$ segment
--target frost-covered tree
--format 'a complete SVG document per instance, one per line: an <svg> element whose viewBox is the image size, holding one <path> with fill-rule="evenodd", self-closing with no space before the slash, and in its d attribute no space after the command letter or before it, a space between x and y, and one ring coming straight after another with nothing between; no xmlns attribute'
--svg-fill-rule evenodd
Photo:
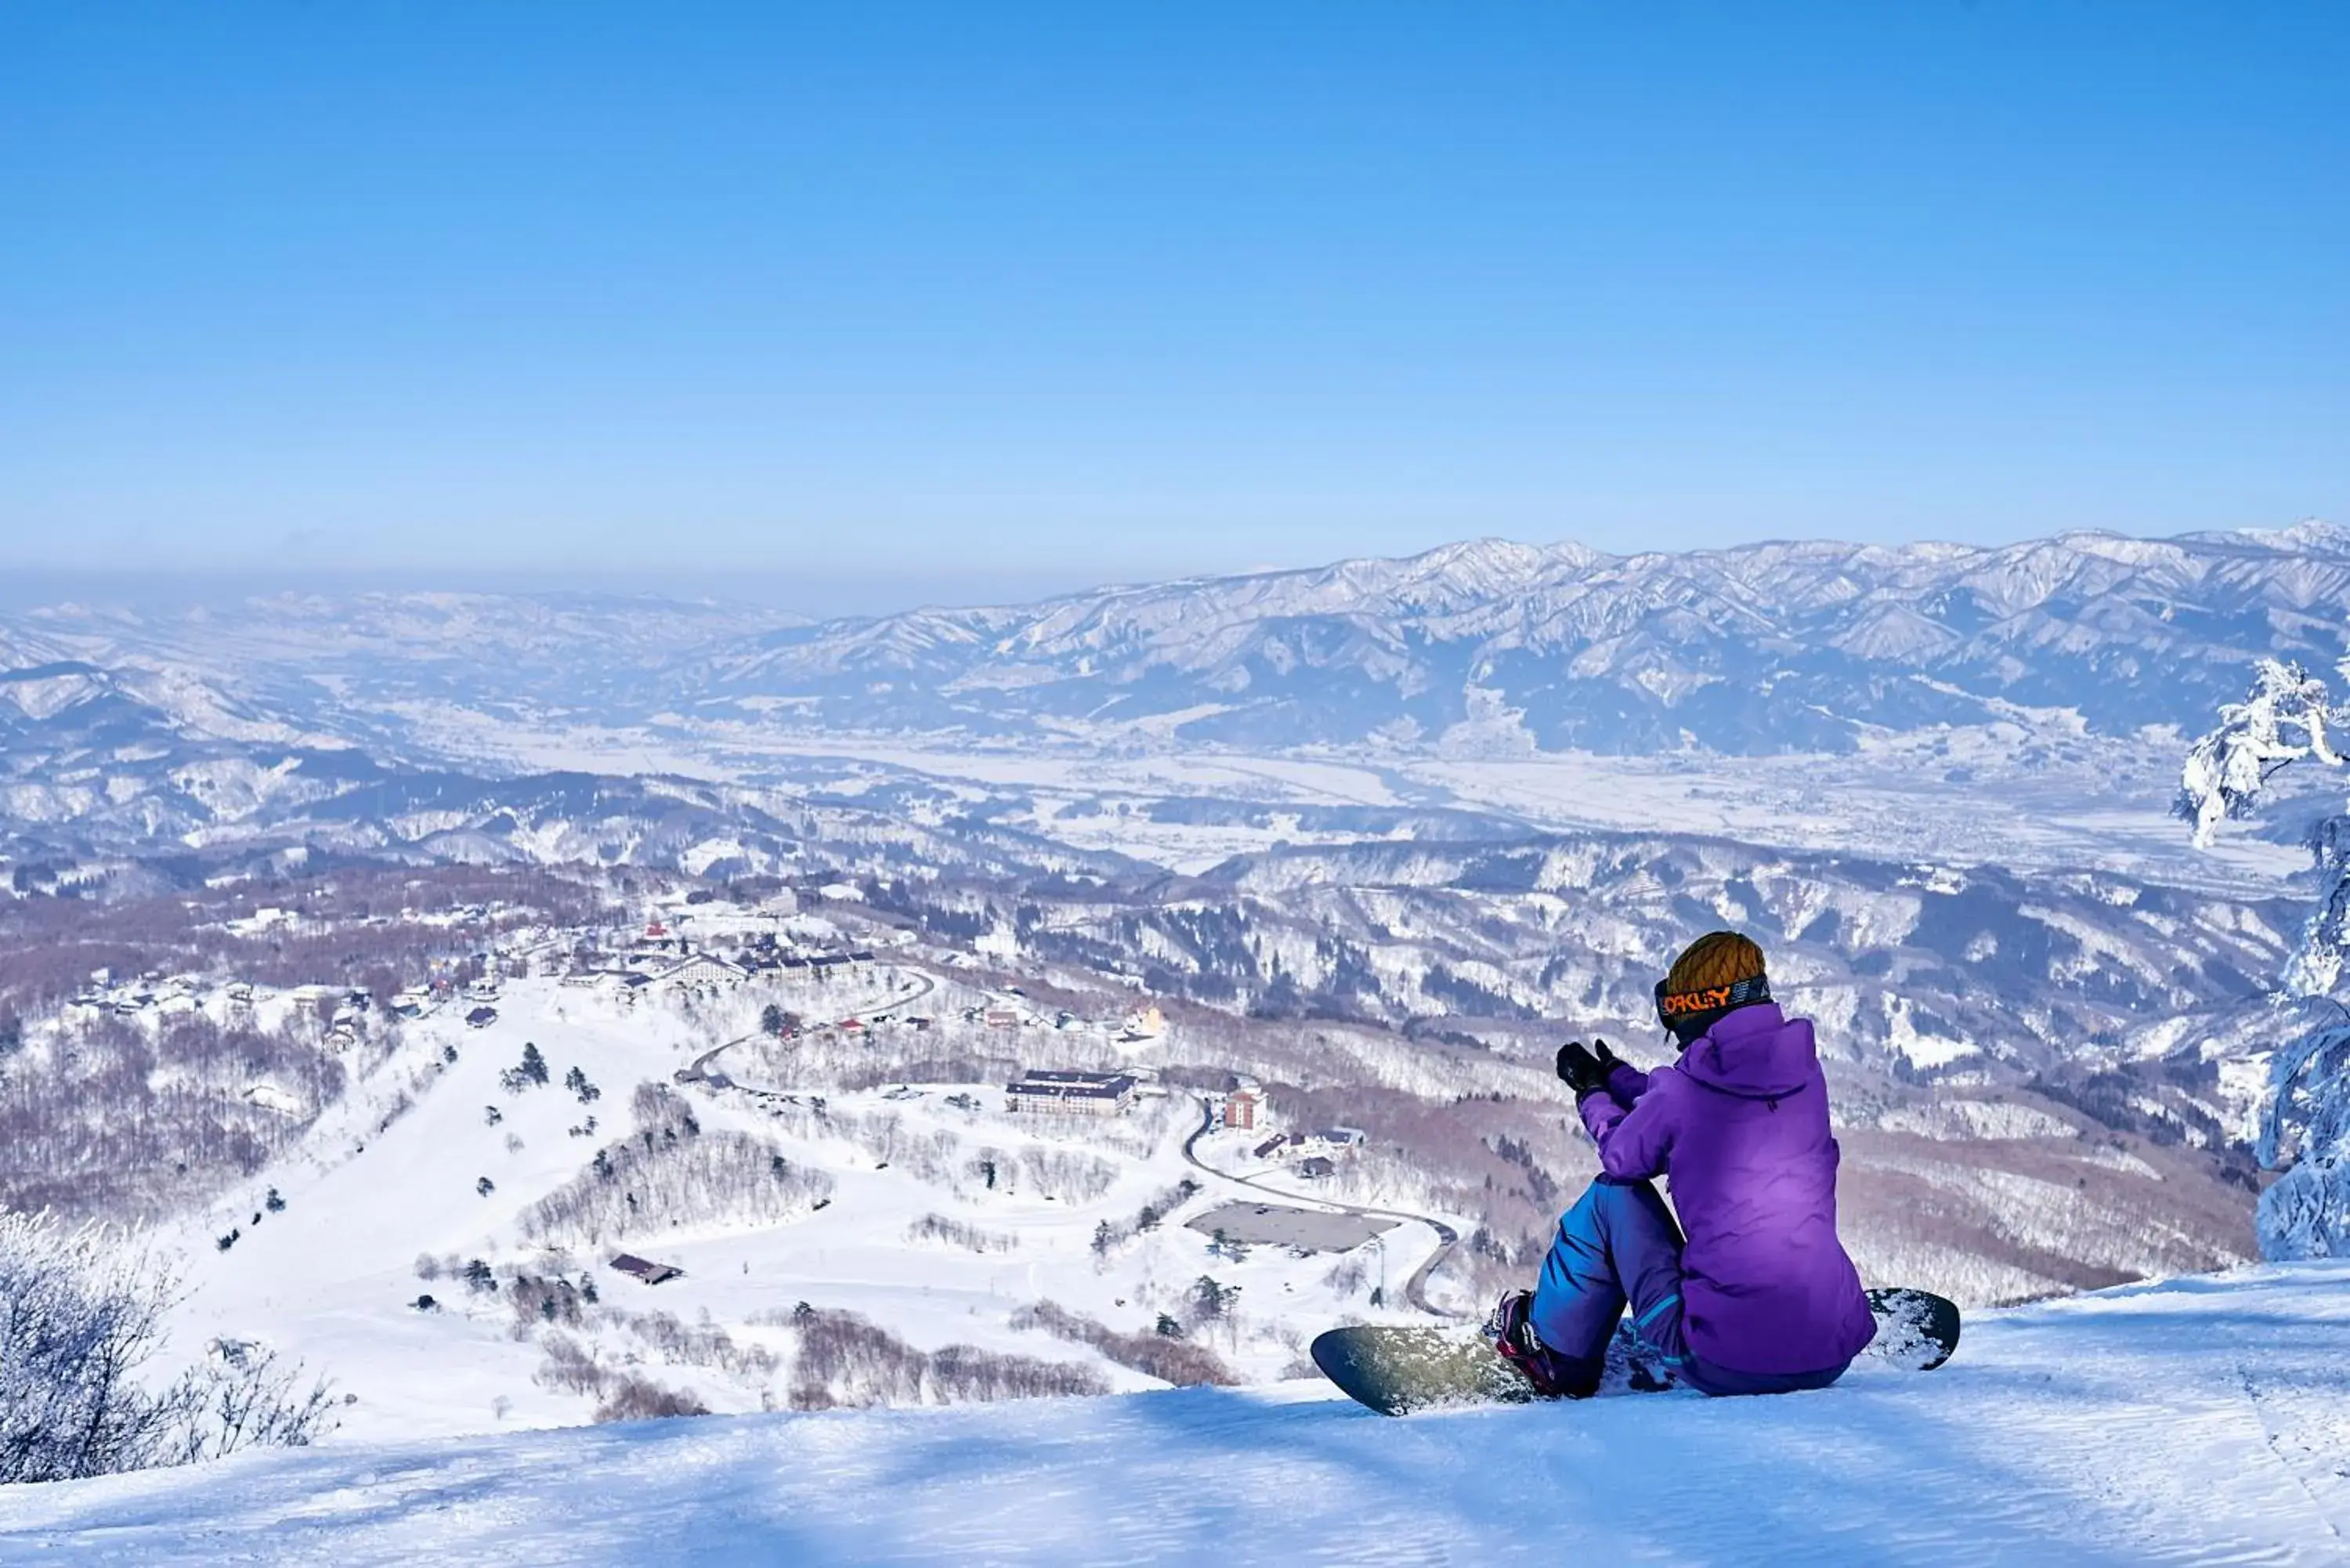
<svg viewBox="0 0 2350 1568"><path fill-rule="evenodd" d="M2276 1004L2293 1036L2272 1057L2256 1151L2263 1165L2282 1173L2262 1197L2258 1226L2263 1254L2273 1259L2350 1255L2350 995L2345 982L2345 959L2350 959L2350 812L2324 819L2309 839L2319 883L2319 898L2282 971ZM2291 663L2263 659L2247 701L2221 708L2219 725L2191 747L2183 772L2177 814L2193 824L2196 843L2208 846L2223 819L2250 815L2273 776L2297 763L2340 768L2345 761L2333 747L2332 733L2350 722L2350 711L2335 706L2326 682ZM2350 658L2338 666L2345 684L2350 686Z"/></svg>
<svg viewBox="0 0 2350 1568"><path fill-rule="evenodd" d="M47 1217L0 1211L0 1483L85 1478L151 1466L198 1461L256 1445L303 1445L326 1426L330 1404L324 1385L299 1389L299 1368L281 1369L267 1352L247 1345L216 1341L212 1356L167 1381L150 1376L150 1366L163 1347L165 1319L175 1297L173 1278L133 1239L106 1226L62 1230Z"/></svg>

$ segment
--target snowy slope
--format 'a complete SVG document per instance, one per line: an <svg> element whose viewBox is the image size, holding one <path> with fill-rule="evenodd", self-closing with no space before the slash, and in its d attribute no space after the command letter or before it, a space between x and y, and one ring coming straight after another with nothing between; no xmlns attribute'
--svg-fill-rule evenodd
<svg viewBox="0 0 2350 1568"><path fill-rule="evenodd" d="M0 1490L0 1562L502 1563L2340 1563L2350 1538L2350 1266L2311 1264L2136 1287L1981 1318L1953 1365L1929 1376L1868 1368L1825 1393L1731 1402L1678 1394L1385 1420L1300 1383L1268 1392L1188 1391L909 1412L719 1417L392 1446L332 1444L310 1451L250 1453L212 1468Z"/></svg>
<svg viewBox="0 0 2350 1568"><path fill-rule="evenodd" d="M733 1373L666 1355L629 1324L632 1315L664 1313L790 1361L795 1343L785 1319L798 1302L865 1314L925 1352L955 1344L1085 1368L1114 1390L1154 1386L1153 1380L1050 1334L1013 1326L1021 1310L1045 1301L1128 1331L1144 1329L1207 1272L1244 1294L1209 1341L1238 1376L1274 1379L1299 1355L1303 1326L1355 1317L1406 1321L1364 1300L1373 1274L1332 1283L1341 1255L1260 1247L1240 1261L1216 1255L1182 1220L1221 1201L1258 1196L1184 1162L1182 1143L1201 1115L1190 1096L1152 1096L1114 1125L1031 1126L1004 1115L1000 1083L827 1093L794 1098L754 1093L759 1058L730 1054L737 1086L680 1095L709 1135L743 1134L827 1183L825 1207L760 1223L734 1215L650 1213L643 1228L551 1249L522 1223L538 1199L586 1172L597 1150L639 1136L629 1102L638 1084L660 1083L716 1041L749 1032L766 996L828 1016L887 1006L911 977L887 970L820 996L782 988L705 1002L700 1017L649 1000L629 1010L546 978L507 981L487 1027L467 1028L461 1000L405 1026L399 1049L321 1119L301 1145L161 1238L186 1259L176 1342L199 1347L216 1336L259 1342L334 1381L348 1438L384 1439L588 1422L597 1401L541 1376L555 1334L515 1310L504 1287L514 1272L597 1281L601 1305L560 1335L732 1414L784 1403L788 1381L773 1368ZM1097 1253L1096 1227L1122 1224L1187 1176L1201 1187L1156 1230ZM685 1276L650 1291L606 1267L625 1248L683 1267ZM1432 1231L1406 1223L1378 1251L1399 1280L1435 1248ZM553 1083L515 1093L499 1084L528 1042L543 1050ZM1055 1190L1038 1168L1052 1162L1099 1174L1098 1190ZM499 1293L469 1292L455 1272L475 1257L500 1271ZM962 1226L985 1250L916 1235L930 1219ZM603 1093L591 1106L565 1092L561 1081L575 1065ZM1237 1133L1202 1145L1221 1164L1243 1164ZM993 1185L972 1170L982 1157L1002 1163ZM432 1278L418 1277L420 1258L446 1261ZM927 1038L957 1039L950 1018Z"/></svg>

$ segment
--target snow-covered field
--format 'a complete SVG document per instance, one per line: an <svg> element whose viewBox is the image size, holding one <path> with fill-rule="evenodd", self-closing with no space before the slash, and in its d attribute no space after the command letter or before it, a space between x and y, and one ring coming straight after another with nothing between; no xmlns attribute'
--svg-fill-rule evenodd
<svg viewBox="0 0 2350 1568"><path fill-rule="evenodd" d="M1716 1402L1684 1393L1385 1419L1302 1382L1243 1392L1203 1389L929 1410L713 1417L482 1438L247 1453L211 1468L0 1490L0 1561L57 1563L1656 1563L2003 1564L2340 1563L2350 1551L2350 1264L2273 1266L2117 1291L1979 1317L1952 1364L1930 1376L1866 1366L1822 1394Z"/></svg>
<svg viewBox="0 0 2350 1568"><path fill-rule="evenodd" d="M2054 751L2028 731L2002 723L1886 734L1849 755L1620 754L1586 752L1394 752L1359 746L1269 751L1130 741L1072 730L1057 742L923 739L680 716L650 727L546 723L438 705L408 715L442 751L502 769L660 772L726 782L784 782L854 763L970 793L1035 792L1036 830L1080 848L1114 850L1190 873L1284 840L1348 836L1152 820L1143 808L1154 802L1203 797L1315 807L1447 807L1498 814L1544 828L1709 834L1787 847L2036 869L2102 867L2234 892L2272 889L2308 867L2300 846L2238 836L2199 851L2170 813L2185 738L2161 730L2130 737L2069 735ZM1092 816L1062 811L1070 801L1128 801L1135 812Z"/></svg>

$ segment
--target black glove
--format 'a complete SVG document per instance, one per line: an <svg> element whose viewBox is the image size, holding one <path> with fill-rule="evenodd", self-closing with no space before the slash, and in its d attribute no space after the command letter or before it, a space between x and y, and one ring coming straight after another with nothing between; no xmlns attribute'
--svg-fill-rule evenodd
<svg viewBox="0 0 2350 1568"><path fill-rule="evenodd" d="M1623 1064L1611 1050L1604 1040L1595 1038L1593 1048L1595 1057L1602 1070L1602 1080L1603 1085L1616 1068Z"/></svg>
<svg viewBox="0 0 2350 1568"><path fill-rule="evenodd" d="M1578 1042L1570 1042L1559 1050L1556 1060L1556 1075L1573 1090L1578 1100L1586 1095L1605 1090L1612 1055L1604 1062ZM1600 1050L1606 1052L1605 1043L1600 1042Z"/></svg>

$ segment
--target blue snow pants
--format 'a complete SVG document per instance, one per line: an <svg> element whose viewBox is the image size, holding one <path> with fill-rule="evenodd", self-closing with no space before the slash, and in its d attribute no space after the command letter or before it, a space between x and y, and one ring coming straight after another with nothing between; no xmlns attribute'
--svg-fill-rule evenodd
<svg viewBox="0 0 2350 1568"><path fill-rule="evenodd" d="M1684 1239L1662 1198L1648 1180L1627 1181L1601 1175L1561 1218L1557 1233L1543 1268L1530 1310L1531 1324L1544 1346L1586 1373L1596 1387L1608 1342L1628 1304L1634 1336L1677 1380L1713 1396L1778 1393L1825 1387L1840 1377L1849 1363L1821 1371L1783 1375L1742 1372L1707 1362L1690 1353L1684 1336L1681 1259Z"/></svg>

